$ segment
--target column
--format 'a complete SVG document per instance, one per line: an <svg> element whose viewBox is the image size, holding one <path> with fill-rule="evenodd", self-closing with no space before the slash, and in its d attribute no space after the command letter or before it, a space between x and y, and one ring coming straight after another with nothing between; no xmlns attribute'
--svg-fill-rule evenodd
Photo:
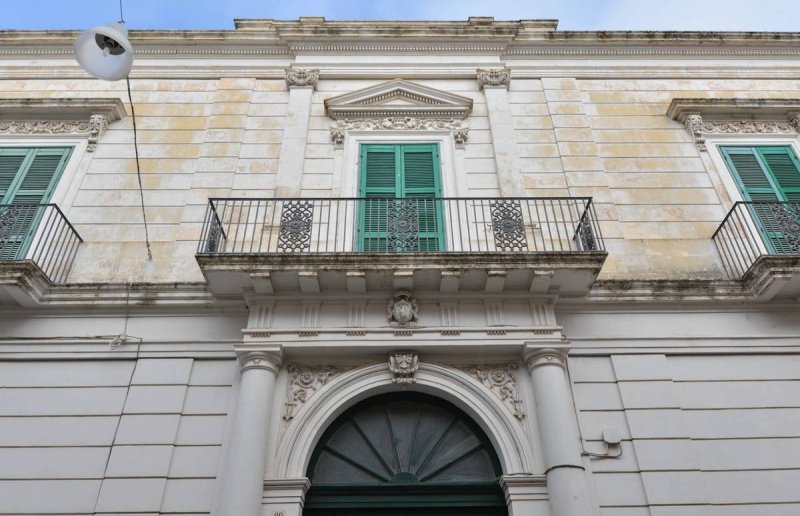
<svg viewBox="0 0 800 516"><path fill-rule="evenodd" d="M281 352L279 347L251 350L239 353L242 374L228 456L223 481L223 487L217 513L221 516L260 516L261 512L266 459L268 429L275 379L281 363Z"/></svg>
<svg viewBox="0 0 800 516"><path fill-rule="evenodd" d="M551 348L538 349L527 348L525 355L533 385L537 419L542 443L542 450L546 471L547 483L551 512L551 516L580 516L593 514L586 477L581 455L582 449L576 415L566 373L567 350Z"/></svg>
<svg viewBox="0 0 800 516"><path fill-rule="evenodd" d="M287 69L286 74L286 82L289 89L289 97L286 116L281 145L276 183L276 197L292 198L300 196L302 178L310 115L312 96L318 80L319 69Z"/></svg>
<svg viewBox="0 0 800 516"><path fill-rule="evenodd" d="M495 156L496 169L501 196L512 197L525 196L526 192L524 188L517 144L509 103L508 92L511 77L510 69L506 68L499 69L477 69L477 80L485 95Z"/></svg>

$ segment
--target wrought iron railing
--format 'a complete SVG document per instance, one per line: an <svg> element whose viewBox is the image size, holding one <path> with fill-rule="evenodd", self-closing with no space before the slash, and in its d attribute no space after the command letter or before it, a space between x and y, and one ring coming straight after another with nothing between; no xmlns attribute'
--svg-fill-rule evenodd
<svg viewBox="0 0 800 516"><path fill-rule="evenodd" d="M32 260L53 283L64 283L69 273L79 246L83 241L60 209L54 204L30 205L19 205L15 204L5 205L0 204L0 260Z"/></svg>
<svg viewBox="0 0 800 516"><path fill-rule="evenodd" d="M712 237L727 271L733 278L741 278L761 255L793 255L800 256L800 202L736 202Z"/></svg>
<svg viewBox="0 0 800 516"><path fill-rule="evenodd" d="M591 198L369 198L347 199L306 198L298 199L236 199L210 199L198 249L199 254L348 253L426 253L455 252L482 253L587 252L604 250L603 242Z"/></svg>

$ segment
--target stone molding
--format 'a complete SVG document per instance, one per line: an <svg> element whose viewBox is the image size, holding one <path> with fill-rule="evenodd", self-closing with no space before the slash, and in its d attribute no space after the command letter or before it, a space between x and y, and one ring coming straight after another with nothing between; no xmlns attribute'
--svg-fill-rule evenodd
<svg viewBox="0 0 800 516"><path fill-rule="evenodd" d="M800 133L800 99L786 99L698 98L677 98L672 100L666 114L674 120L683 123L700 151L707 151L705 141L707 135L754 134L786 134L795 135Z"/></svg>
<svg viewBox="0 0 800 516"><path fill-rule="evenodd" d="M537 367L543 366L554 365L565 369L567 364L568 350L567 348L539 348L537 349L527 350L525 353L525 358L528 368L531 370Z"/></svg>
<svg viewBox="0 0 800 516"><path fill-rule="evenodd" d="M110 122L118 120L125 116L125 108L119 99L102 98L98 99L48 99L25 98L21 99L0 99L0 135L63 136L79 136L88 138L87 152L95 152L99 139L106 130Z"/></svg>
<svg viewBox="0 0 800 516"><path fill-rule="evenodd" d="M286 421L293 419L297 411L320 389L325 385L330 378L344 371L344 368L328 365L316 366L296 365L294 364L287 367L288 377L283 418Z"/></svg>
<svg viewBox="0 0 800 516"><path fill-rule="evenodd" d="M436 130L452 132L456 145L463 145L467 142L469 134L469 127L463 125L460 120L453 118L445 119L405 117L389 117L381 119L349 119L341 120L331 126L331 138L334 144L343 144L347 131L427 131Z"/></svg>
<svg viewBox="0 0 800 516"><path fill-rule="evenodd" d="M502 68L486 69L476 69L477 80L481 90L487 87L502 87L508 89L511 79L511 70L507 67Z"/></svg>
<svg viewBox="0 0 800 516"><path fill-rule="evenodd" d="M283 356L282 351L280 347L273 347L256 350L237 350L237 357L240 363L242 373L252 369L260 369L269 371L275 374L279 371Z"/></svg>
<svg viewBox="0 0 800 516"><path fill-rule="evenodd" d="M296 87L309 87L316 89L319 78L319 69L306 69L298 68L294 69L290 68L285 70L285 80L288 88L290 89Z"/></svg>
<svg viewBox="0 0 800 516"><path fill-rule="evenodd" d="M464 366L458 368L469 374L476 379L500 399L512 414L519 420L525 419L525 414L519 388L516 379L517 364L513 363L507 363L505 364L487 364Z"/></svg>

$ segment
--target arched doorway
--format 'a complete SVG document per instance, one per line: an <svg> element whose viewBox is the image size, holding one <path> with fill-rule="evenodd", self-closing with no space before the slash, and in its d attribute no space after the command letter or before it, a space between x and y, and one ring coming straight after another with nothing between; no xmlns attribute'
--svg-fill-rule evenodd
<svg viewBox="0 0 800 516"><path fill-rule="evenodd" d="M311 487L306 497L304 516L399 516L454 515L507 516L506 501L497 480L502 473L497 455L482 430L463 412L448 402L432 396L415 393L393 393L367 399L345 412L326 430L313 453L307 472Z"/></svg>

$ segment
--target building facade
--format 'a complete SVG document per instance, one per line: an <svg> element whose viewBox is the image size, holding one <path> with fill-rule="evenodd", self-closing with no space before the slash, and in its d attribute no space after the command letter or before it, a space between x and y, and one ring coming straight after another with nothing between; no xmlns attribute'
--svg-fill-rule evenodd
<svg viewBox="0 0 800 516"><path fill-rule="evenodd" d="M478 17L458 22L340 22L311 17L295 21L239 20L232 31L132 31L136 59L130 79L132 106L125 85L89 79L71 56L76 31L0 31L0 515L202 514L249 516L452 514L535 516L796 515L800 510L800 115L800 33L560 32L552 20L499 21Z"/></svg>

